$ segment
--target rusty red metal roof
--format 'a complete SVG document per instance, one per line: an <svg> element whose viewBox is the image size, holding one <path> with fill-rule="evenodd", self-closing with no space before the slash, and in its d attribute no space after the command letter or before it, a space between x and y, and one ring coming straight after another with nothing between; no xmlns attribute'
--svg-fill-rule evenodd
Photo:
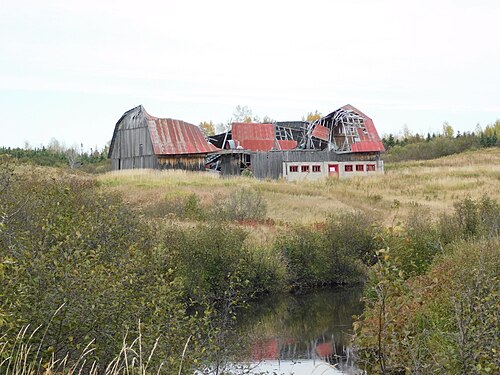
<svg viewBox="0 0 500 375"><path fill-rule="evenodd" d="M162 119L146 114L148 121L148 126L155 155L162 155L189 154L204 154L218 151L219 149L206 140L198 126L180 120L170 119Z"/></svg>
<svg viewBox="0 0 500 375"><path fill-rule="evenodd" d="M291 150L297 148L298 144L299 143L295 140L278 140L277 142L280 150Z"/></svg>
<svg viewBox="0 0 500 375"><path fill-rule="evenodd" d="M232 139L238 141L240 146L245 149L253 151L269 151L276 147L274 124L240 123L232 123Z"/></svg>

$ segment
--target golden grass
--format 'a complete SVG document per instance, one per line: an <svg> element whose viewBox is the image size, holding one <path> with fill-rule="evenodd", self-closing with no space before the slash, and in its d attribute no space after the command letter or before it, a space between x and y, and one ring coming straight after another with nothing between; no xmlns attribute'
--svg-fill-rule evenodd
<svg viewBox="0 0 500 375"><path fill-rule="evenodd" d="M378 215L388 223L392 221L395 215L404 216L410 208L417 205L427 207L433 212L437 214L450 209L456 201L468 195L475 199L485 194L496 200L500 200L500 149L493 148L459 154L432 160L386 164L386 174L377 176L344 180L330 179L314 182L289 182L281 180L258 180L244 177L222 178L212 173L176 171L133 170L110 172L97 178L106 187L122 194L125 200L139 210L150 205L154 205L169 196L195 194L199 196L203 204L216 205L218 199L229 194L236 189L244 187L261 191L268 205L268 217L279 225L298 223L311 223L323 221L326 216L337 211L354 210L370 211Z"/></svg>

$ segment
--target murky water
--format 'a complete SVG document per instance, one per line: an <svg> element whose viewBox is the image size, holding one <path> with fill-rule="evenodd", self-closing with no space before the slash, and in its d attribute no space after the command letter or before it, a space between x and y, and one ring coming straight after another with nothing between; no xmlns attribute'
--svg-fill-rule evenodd
<svg viewBox="0 0 500 375"><path fill-rule="evenodd" d="M308 374L315 373L356 373L349 346L349 339L352 332L352 316L360 314L362 310L361 300L362 288L350 288L348 289L324 289L301 295L290 295L274 296L257 301L241 314L235 335L238 341L239 359L240 363L253 365L253 372Z"/></svg>

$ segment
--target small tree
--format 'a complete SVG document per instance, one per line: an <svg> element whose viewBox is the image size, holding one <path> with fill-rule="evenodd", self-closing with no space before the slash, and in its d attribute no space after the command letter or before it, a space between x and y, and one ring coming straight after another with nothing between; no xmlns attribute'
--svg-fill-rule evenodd
<svg viewBox="0 0 500 375"><path fill-rule="evenodd" d="M319 119L323 116L322 115L318 110L315 110L313 114L313 112L308 112L306 116L302 118L304 119L303 120L310 122L314 121L315 120Z"/></svg>
<svg viewBox="0 0 500 375"><path fill-rule="evenodd" d="M443 136L450 138L452 138L454 134L454 130L452 126L446 121L443 124Z"/></svg>
<svg viewBox="0 0 500 375"><path fill-rule="evenodd" d="M234 112L233 113L233 121L236 122L252 122L252 110L247 106L243 106L237 105Z"/></svg>
<svg viewBox="0 0 500 375"><path fill-rule="evenodd" d="M68 164L71 169L73 169L78 166L77 165L79 160L79 155L75 147L70 147L72 148L68 148L65 152L65 155L68 161Z"/></svg>
<svg viewBox="0 0 500 375"><path fill-rule="evenodd" d="M207 122L205 121L201 122L200 121L199 127L205 137L211 136L215 134L215 126L212 121Z"/></svg>

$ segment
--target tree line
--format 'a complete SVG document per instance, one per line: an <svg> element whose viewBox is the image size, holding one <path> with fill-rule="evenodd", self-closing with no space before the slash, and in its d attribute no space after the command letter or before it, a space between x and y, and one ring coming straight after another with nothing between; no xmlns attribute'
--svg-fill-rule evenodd
<svg viewBox="0 0 500 375"><path fill-rule="evenodd" d="M449 123L445 122L441 133L429 133L425 136L418 133L413 134L405 127L402 135L398 136L391 134L385 136L381 139L387 152L383 155L383 159L388 162L394 162L408 160L426 160L476 149L500 146L500 141L497 134L500 134L500 120L495 121L497 122L487 125L484 130L477 126L475 131L471 132L455 132L453 128Z"/></svg>
<svg viewBox="0 0 500 375"><path fill-rule="evenodd" d="M16 147L0 147L0 156L9 156L14 158L23 163L28 163L41 166L60 167L68 167L71 169L81 169L87 172L96 172L108 170L107 161L109 146L108 144L100 150L97 146L84 151L83 144L79 145L68 146L54 138L52 138L46 146L44 145L33 147L26 143L24 148Z"/></svg>

